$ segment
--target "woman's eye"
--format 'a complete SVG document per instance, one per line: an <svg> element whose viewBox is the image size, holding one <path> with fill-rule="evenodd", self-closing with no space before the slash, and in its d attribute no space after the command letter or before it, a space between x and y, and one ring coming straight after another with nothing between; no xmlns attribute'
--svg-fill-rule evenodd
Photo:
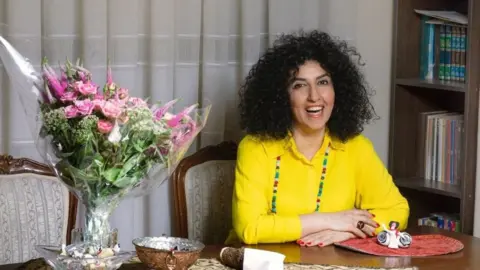
<svg viewBox="0 0 480 270"><path fill-rule="evenodd" d="M329 81L325 79L323 80L321 80L317 83L320 85L328 85L329 83Z"/></svg>
<svg viewBox="0 0 480 270"><path fill-rule="evenodd" d="M304 86L303 84L294 84L292 88L294 89L298 89Z"/></svg>

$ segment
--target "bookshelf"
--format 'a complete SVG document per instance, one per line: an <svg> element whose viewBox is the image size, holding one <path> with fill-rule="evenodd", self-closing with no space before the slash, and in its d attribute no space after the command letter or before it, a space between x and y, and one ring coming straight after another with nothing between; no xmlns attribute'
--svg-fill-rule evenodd
<svg viewBox="0 0 480 270"><path fill-rule="evenodd" d="M418 219L439 212L459 215L460 232L473 235L473 224L476 172L477 146L477 132L479 108L480 74L480 0L395 0L393 49L389 149L389 169L403 195L408 199L411 210L409 226L417 226ZM435 71L433 76L425 76L425 55L421 48L425 46L425 25L432 24L414 10L432 10L455 11L466 15L468 19L466 30L465 54L464 58L465 76L461 78L445 80L439 68L440 64L438 59L443 59L439 43L438 32L447 29L437 25L433 29L443 29L435 32L434 53L435 57L434 66ZM431 164L435 158L430 158L426 144L431 145L433 141L426 130L428 127L425 119L430 119L425 112L444 111L460 114L461 120L441 120L454 130L457 124L461 127L457 133L452 132L447 139L438 140L453 147L458 146L457 150L446 151L440 163L444 164L439 171L444 172L442 176L430 176ZM450 163L443 163L446 159Z"/></svg>

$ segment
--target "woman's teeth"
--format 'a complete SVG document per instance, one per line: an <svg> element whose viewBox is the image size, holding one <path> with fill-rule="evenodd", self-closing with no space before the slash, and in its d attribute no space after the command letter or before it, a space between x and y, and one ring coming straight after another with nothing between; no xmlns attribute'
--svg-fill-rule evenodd
<svg viewBox="0 0 480 270"><path fill-rule="evenodd" d="M308 110L305 110L309 113L318 113L322 111L324 107L322 106L318 106L314 107L310 107L306 109Z"/></svg>

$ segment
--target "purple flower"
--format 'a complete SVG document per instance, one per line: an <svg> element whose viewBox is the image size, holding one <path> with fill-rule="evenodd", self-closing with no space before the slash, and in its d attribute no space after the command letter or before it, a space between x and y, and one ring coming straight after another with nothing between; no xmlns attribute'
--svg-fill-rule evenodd
<svg viewBox="0 0 480 270"><path fill-rule="evenodd" d="M167 121L167 124L171 127L175 127L180 124L182 119L194 110L198 105L196 104L194 105L193 105L184 109L183 111L176 115L171 119Z"/></svg>
<svg viewBox="0 0 480 270"><path fill-rule="evenodd" d="M155 120L160 120L165 114L178 100L179 99L175 99L168 102L163 106L154 110L153 114L155 118Z"/></svg>
<svg viewBox="0 0 480 270"><path fill-rule="evenodd" d="M44 64L44 69L43 74L48 84L49 88L49 89L53 90L53 95L58 99L62 96L65 91L66 87L63 87L59 80L57 78L55 72L48 64Z"/></svg>
<svg viewBox="0 0 480 270"><path fill-rule="evenodd" d="M86 81L86 77L84 73L85 72L79 71L77 72L78 76L82 82L86 82L87 80Z"/></svg>
<svg viewBox="0 0 480 270"><path fill-rule="evenodd" d="M68 87L68 79L66 73L62 71L61 76L61 78L60 83L64 90L65 89Z"/></svg>

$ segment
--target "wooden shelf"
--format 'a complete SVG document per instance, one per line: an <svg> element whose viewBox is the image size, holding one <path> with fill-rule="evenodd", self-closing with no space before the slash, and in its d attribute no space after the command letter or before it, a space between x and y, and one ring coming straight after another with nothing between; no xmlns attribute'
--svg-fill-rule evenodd
<svg viewBox="0 0 480 270"><path fill-rule="evenodd" d="M403 187L421 191L425 191L431 193L452 197L457 198L462 198L460 185L453 185L424 179L420 178L399 178L395 180L395 184L400 187Z"/></svg>
<svg viewBox="0 0 480 270"><path fill-rule="evenodd" d="M438 80L425 80L417 78L396 78L396 85L409 86L425 88L444 90L448 91L461 92L465 92L466 86L465 82L446 81Z"/></svg>
<svg viewBox="0 0 480 270"><path fill-rule="evenodd" d="M435 212L459 213L462 233L473 234L475 190L477 168L477 140L478 136L480 93L478 89L480 82L480 0L395 0L395 24L393 46L390 123L388 168L392 176L403 176L395 180L396 185L402 189L402 193L408 200L413 217L420 217ZM417 15L414 9L441 10L455 10L467 15L468 19L466 46L466 54L461 59L465 64L465 81L445 81L437 79L427 80L421 78L422 51L421 46L425 45L422 35L424 24L422 16ZM425 123L422 112L445 111L463 113L463 127L460 140L461 144L456 173L462 180L458 186L424 179L420 170L425 169L424 147ZM440 62L439 37L439 29L435 29L435 67L434 76L438 79Z"/></svg>

